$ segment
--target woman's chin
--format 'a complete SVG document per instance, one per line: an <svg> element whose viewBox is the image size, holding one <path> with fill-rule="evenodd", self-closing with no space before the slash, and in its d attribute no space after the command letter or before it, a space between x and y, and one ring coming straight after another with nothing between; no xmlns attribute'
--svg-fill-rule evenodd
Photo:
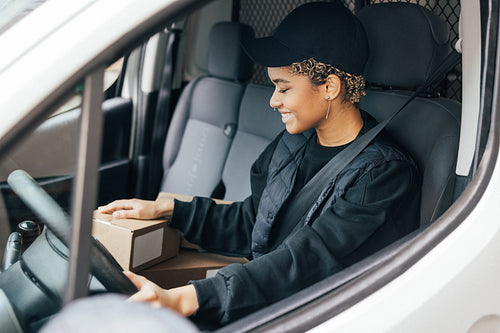
<svg viewBox="0 0 500 333"><path fill-rule="evenodd" d="M305 130L298 128L294 126L288 125L286 125L286 131L290 134L299 134L305 132Z"/></svg>
<svg viewBox="0 0 500 333"><path fill-rule="evenodd" d="M295 119L288 119L290 120L285 123L284 124L286 129L289 134L299 134L305 132L314 127L316 127L314 123L306 122L302 121L298 121Z"/></svg>

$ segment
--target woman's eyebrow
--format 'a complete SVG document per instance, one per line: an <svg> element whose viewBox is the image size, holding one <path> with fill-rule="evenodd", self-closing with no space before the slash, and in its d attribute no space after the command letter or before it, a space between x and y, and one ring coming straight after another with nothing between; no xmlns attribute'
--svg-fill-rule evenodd
<svg viewBox="0 0 500 333"><path fill-rule="evenodd" d="M291 82L282 78L275 78L277 79L273 79L272 82L276 84L281 83L287 83Z"/></svg>

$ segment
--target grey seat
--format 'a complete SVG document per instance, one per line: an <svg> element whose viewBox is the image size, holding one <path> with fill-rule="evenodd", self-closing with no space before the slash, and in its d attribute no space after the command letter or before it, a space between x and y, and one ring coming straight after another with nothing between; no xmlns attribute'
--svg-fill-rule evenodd
<svg viewBox="0 0 500 333"><path fill-rule="evenodd" d="M445 24L427 9L417 5L406 3L387 3L367 6L357 13L366 30L370 49L370 55L365 71L365 77L370 85L366 96L362 98L360 106L380 121L396 111L408 98L416 87L422 85L449 52L449 32ZM455 169L459 140L460 118L461 104L442 97L418 97L405 108L388 126L387 130L413 157L419 168L422 178L422 196L420 214L421 225L425 225L433 221L443 213L452 203L455 177Z"/></svg>
<svg viewBox="0 0 500 333"><path fill-rule="evenodd" d="M251 166L268 144L285 128L281 121L281 115L270 107L269 102L274 90L273 87L250 84L246 87L240 108L237 131L231 146L227 160L224 167L222 179L225 187L225 192L224 199L232 201L242 200L251 193L250 182L250 170Z"/></svg>
<svg viewBox="0 0 500 333"><path fill-rule="evenodd" d="M229 22L217 23L212 29L209 38L208 63L209 76L198 78L189 83L183 91L176 106L167 136L163 156L163 174L161 190L175 193L193 195L210 196L222 177L222 172L236 129L239 108L247 80L251 77L253 64L240 47L240 41L253 35L253 30L248 26L241 24Z"/></svg>

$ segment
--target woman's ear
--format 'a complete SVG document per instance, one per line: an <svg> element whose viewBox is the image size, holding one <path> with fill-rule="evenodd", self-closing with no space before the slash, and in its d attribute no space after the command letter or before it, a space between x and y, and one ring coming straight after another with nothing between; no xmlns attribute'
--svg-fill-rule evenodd
<svg viewBox="0 0 500 333"><path fill-rule="evenodd" d="M332 100L336 98L340 95L342 88L342 83L340 79L337 75L333 74L329 74L326 80L325 87L325 93L327 97L326 98L330 100Z"/></svg>

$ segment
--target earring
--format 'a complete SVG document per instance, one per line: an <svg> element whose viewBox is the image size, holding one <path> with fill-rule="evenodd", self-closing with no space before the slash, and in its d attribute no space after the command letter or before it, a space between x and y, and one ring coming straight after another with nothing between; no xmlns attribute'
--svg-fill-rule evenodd
<svg viewBox="0 0 500 333"><path fill-rule="evenodd" d="M273 107L274 111L278 112L278 108L274 108Z"/></svg>
<svg viewBox="0 0 500 333"><path fill-rule="evenodd" d="M328 119L330 108L331 103L330 96L326 96L326 98L329 102L327 112L325 118L326 119Z"/></svg>

